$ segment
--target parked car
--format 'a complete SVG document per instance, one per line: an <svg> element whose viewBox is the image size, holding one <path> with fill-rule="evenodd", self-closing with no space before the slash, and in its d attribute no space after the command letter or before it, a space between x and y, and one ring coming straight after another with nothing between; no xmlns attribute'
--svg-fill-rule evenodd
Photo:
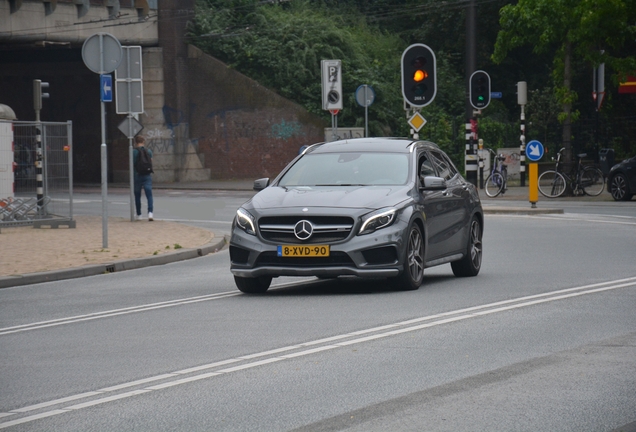
<svg viewBox="0 0 636 432"><path fill-rule="evenodd" d="M455 276L476 276L480 271L482 256L483 211L477 190L461 176L447 155L433 142L393 138L359 138L312 145L296 158L272 181L267 178L254 181L254 189L260 191L238 209L233 223L230 244L231 271L239 290L246 293L264 293L269 288L272 278L282 276L314 276L320 278L351 276L374 278L388 278L399 288L409 290L418 289L422 282L425 268L450 263Z"/></svg>
<svg viewBox="0 0 636 432"><path fill-rule="evenodd" d="M607 178L608 189L615 201L629 201L636 193L636 155L615 165L611 168Z"/></svg>

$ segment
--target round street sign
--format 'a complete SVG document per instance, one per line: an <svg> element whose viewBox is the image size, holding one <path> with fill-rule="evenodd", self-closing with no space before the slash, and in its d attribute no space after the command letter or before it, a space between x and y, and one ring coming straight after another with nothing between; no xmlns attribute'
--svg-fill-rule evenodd
<svg viewBox="0 0 636 432"><path fill-rule="evenodd" d="M356 101L359 105L363 107L367 107L374 103L375 97L375 93L372 87L365 84L359 86L356 91L355 95Z"/></svg>
<svg viewBox="0 0 636 432"><path fill-rule="evenodd" d="M544 153L544 147L540 142L536 140L531 140L526 146L526 156L529 161L535 162L539 160L543 157Z"/></svg>
<svg viewBox="0 0 636 432"><path fill-rule="evenodd" d="M117 38L108 33L101 32L93 35L86 39L82 48L82 57L85 64L92 72L100 74L108 74L116 70L123 58L121 45Z"/></svg>
<svg viewBox="0 0 636 432"><path fill-rule="evenodd" d="M339 109L330 109L329 112L333 115L337 115L339 113Z"/></svg>

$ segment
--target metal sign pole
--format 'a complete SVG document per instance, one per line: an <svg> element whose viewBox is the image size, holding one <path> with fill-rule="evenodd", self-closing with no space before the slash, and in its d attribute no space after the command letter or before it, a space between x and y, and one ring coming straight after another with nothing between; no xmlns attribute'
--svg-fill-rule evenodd
<svg viewBox="0 0 636 432"><path fill-rule="evenodd" d="M332 112L332 141L334 141L336 140L335 123L335 116Z"/></svg>
<svg viewBox="0 0 636 432"><path fill-rule="evenodd" d="M100 75L101 128L101 179L102 201L102 235L103 239L102 244L104 249L108 247L107 204L107 159L105 105L106 101L112 101L112 88L107 87L104 83L101 76L112 72L121 64L122 52L121 45L115 37L107 33L97 33L87 38L82 47L82 57L85 64L91 71Z"/></svg>
<svg viewBox="0 0 636 432"><path fill-rule="evenodd" d="M135 211L134 206L134 184L133 161L133 135L134 135L132 131L133 127L132 122L132 113L128 112L129 126L128 130L129 146L129 172L130 194L130 219L132 223L135 219L134 218ZM130 49L126 49L127 63L127 77L131 77L131 62ZM132 95L131 91L128 91L128 106L132 108ZM131 112L133 110L130 108Z"/></svg>
<svg viewBox="0 0 636 432"><path fill-rule="evenodd" d="M335 123L334 138L338 139L338 123L337 114L334 115Z"/></svg>
<svg viewBox="0 0 636 432"><path fill-rule="evenodd" d="M100 92L101 108L101 137L102 141L101 148L101 181L102 203L102 236L103 238L102 245L103 249L108 247L108 220L107 197L107 155L106 136L105 105ZM100 75L104 70L104 48L103 35L99 34L100 58Z"/></svg>
<svg viewBox="0 0 636 432"><path fill-rule="evenodd" d="M375 98L375 93L372 87L365 84L358 87L355 93L356 102L361 106L365 107L365 131L364 136L367 137L369 136L368 123L368 107L374 102Z"/></svg>
<svg viewBox="0 0 636 432"><path fill-rule="evenodd" d="M365 113L365 137L368 137L368 108L369 104L368 91L368 87L366 84L364 87Z"/></svg>
<svg viewBox="0 0 636 432"><path fill-rule="evenodd" d="M131 222L134 221L134 214L135 210L134 205L134 183L133 160L133 149L132 114L128 114L129 124L129 131L128 135L129 141L129 172L130 194L130 216Z"/></svg>

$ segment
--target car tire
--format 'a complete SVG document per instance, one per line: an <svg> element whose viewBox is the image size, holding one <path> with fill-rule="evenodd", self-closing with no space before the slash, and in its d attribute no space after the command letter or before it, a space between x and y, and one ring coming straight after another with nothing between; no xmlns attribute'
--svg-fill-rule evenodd
<svg viewBox="0 0 636 432"><path fill-rule="evenodd" d="M465 256L461 259L451 263L452 270L455 276L460 277L470 277L475 276L479 273L481 266L483 250L482 247L482 233L481 224L478 218L474 216L471 222L469 231L467 248Z"/></svg>
<svg viewBox="0 0 636 432"><path fill-rule="evenodd" d="M394 281L398 288L404 290L417 290L422 283L424 274L424 242L421 229L415 222L410 227L408 237L405 246L404 265L403 272Z"/></svg>
<svg viewBox="0 0 636 432"><path fill-rule="evenodd" d="M612 196L614 200L619 201L628 201L632 199L633 194L629 193L628 188L628 182L626 176L621 173L617 173L611 180L609 185L609 189Z"/></svg>
<svg viewBox="0 0 636 432"><path fill-rule="evenodd" d="M249 294L261 294L265 293L268 289L272 281L272 277L264 276L259 277L255 278L250 278L234 276L236 286L241 292Z"/></svg>

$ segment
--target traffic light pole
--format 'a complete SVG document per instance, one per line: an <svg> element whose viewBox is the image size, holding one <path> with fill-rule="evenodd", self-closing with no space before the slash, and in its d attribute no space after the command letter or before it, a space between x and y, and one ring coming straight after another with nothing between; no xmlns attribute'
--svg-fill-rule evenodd
<svg viewBox="0 0 636 432"><path fill-rule="evenodd" d="M527 103L527 83L523 81L517 83L517 96L518 104L521 108L520 121L520 186L525 186L526 180L526 151L525 153L526 141L525 116L524 108Z"/></svg>
<svg viewBox="0 0 636 432"><path fill-rule="evenodd" d="M478 156L477 151L478 129L478 122L477 117L470 117L466 125L466 139L465 160L466 180L476 186L478 185L477 173L478 171ZM471 115L473 113L471 107Z"/></svg>
<svg viewBox="0 0 636 432"><path fill-rule="evenodd" d="M470 127L470 134L469 143L467 143L466 166L466 172L467 180L477 186L477 174L479 159L478 144L478 126L477 115L481 114L481 110L489 105L491 97L490 92L490 76L485 72L480 70L472 73L469 79L469 100L470 106L475 110L471 110Z"/></svg>
<svg viewBox="0 0 636 432"><path fill-rule="evenodd" d="M520 126L520 186L524 187L526 182L526 169L525 143L526 139L525 130L525 118L524 105L521 105Z"/></svg>
<svg viewBox="0 0 636 432"><path fill-rule="evenodd" d="M40 116L40 112L42 107L42 98L48 98L49 94L41 91L49 87L49 83L37 79L33 81L33 98L36 121L36 159L35 163L36 171L36 189L37 211L39 216L43 216L46 212L44 198L44 164L45 164L42 140L42 128Z"/></svg>
<svg viewBox="0 0 636 432"><path fill-rule="evenodd" d="M414 139L419 139L419 130L425 125L426 121L419 112L421 108L430 104L434 99L437 93L436 64L436 59L435 54L431 48L424 44L413 44L406 48L402 55L401 64L401 76L402 92L407 121L412 128L411 133Z"/></svg>
<svg viewBox="0 0 636 432"><path fill-rule="evenodd" d="M470 77L476 69L476 9L475 0L470 0L467 6L466 15L466 30L465 49L466 63L465 67L466 85L466 95L465 108L466 128L465 132L466 136L465 155L465 168L466 180L477 187L477 174L478 164L476 152L474 148L476 141L473 142L472 123L476 121L473 114L473 108L470 101Z"/></svg>

